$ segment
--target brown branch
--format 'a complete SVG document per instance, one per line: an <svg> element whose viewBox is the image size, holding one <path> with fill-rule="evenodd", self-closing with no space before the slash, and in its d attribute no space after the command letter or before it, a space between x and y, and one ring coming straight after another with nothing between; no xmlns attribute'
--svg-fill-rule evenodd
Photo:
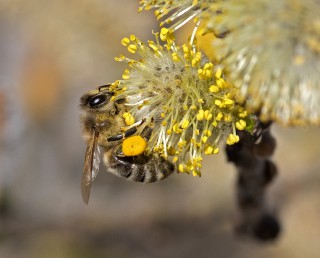
<svg viewBox="0 0 320 258"><path fill-rule="evenodd" d="M276 142L270 131L271 123L266 124L258 122L253 134L245 131L239 131L237 132L240 137L240 141L233 145L227 145L226 150L228 161L234 163L237 169L238 174L237 185L237 199L239 210L239 219L236 228L236 232L245 235L252 236L259 240L266 241L275 239L280 234L280 225L276 218L270 212L265 201L266 193L266 188L272 181L277 173L277 169L274 163L269 159L272 155L276 146Z"/></svg>

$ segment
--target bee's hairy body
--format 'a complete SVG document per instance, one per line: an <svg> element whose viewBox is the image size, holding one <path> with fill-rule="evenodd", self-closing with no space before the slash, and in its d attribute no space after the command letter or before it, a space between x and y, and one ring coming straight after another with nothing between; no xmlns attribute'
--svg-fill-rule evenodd
<svg viewBox="0 0 320 258"><path fill-rule="evenodd" d="M125 100L111 100L113 95L109 90L109 85L102 86L95 90L90 91L81 98L80 105L82 112L81 118L83 133L83 137L88 144L85 158L85 162L82 180L82 195L85 202L87 203L89 199L91 184L95 178L99 171L100 155L100 149L103 154L103 160L108 172L112 173L120 177L123 177L131 181L148 183L158 181L163 179L170 175L174 171L174 167L172 163L155 154L148 155L143 152L134 156L125 156L120 150L125 137L123 130L126 126L123 118L123 114L128 111L125 105ZM135 133L137 130L131 130L130 135Z"/></svg>
<svg viewBox="0 0 320 258"><path fill-rule="evenodd" d="M131 181L138 182L149 183L158 181L163 179L170 175L173 171L174 167L172 164L161 157L152 155L142 155L125 157L118 156L113 153L105 152L104 157L104 162L106 165L108 171L120 177L124 177Z"/></svg>

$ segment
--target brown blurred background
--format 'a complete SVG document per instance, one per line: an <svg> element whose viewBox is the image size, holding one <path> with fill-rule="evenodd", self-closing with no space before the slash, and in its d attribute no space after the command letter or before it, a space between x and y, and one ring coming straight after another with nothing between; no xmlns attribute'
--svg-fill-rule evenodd
<svg viewBox="0 0 320 258"><path fill-rule="evenodd" d="M113 57L125 52L119 40L132 33L145 40L152 38L151 29L157 30L157 23L151 12L137 13L138 1L130 0L109 1L105 0L57 0L53 1L37 0L0 0L0 258L50 257L58 258L71 257L221 257L297 257L312 258L320 257L320 188L319 129L290 129L274 127L273 131L278 140L278 147L274 158L281 172L269 191L269 203L282 222L282 234L276 242L264 244L238 238L233 234L233 225L237 212L234 197L235 170L232 165L226 163L224 156L212 157L204 162L203 177L197 178L186 175L174 175L162 182L148 185L131 183L102 172L94 183L89 207L83 204L80 192L80 184L85 146L80 134L78 105L80 96L88 90L119 78L124 67L114 61Z"/></svg>

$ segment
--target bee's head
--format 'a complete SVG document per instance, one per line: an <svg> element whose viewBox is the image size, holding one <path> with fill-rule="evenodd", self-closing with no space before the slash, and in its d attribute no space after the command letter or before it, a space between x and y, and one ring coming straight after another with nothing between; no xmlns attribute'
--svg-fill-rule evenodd
<svg viewBox="0 0 320 258"><path fill-rule="evenodd" d="M92 90L82 96L80 100L80 108L84 111L95 113L112 111L112 110L115 105L113 101L111 101L111 99L114 94L114 93L109 91L109 85L105 85L107 86L101 86L98 88L94 90Z"/></svg>
<svg viewBox="0 0 320 258"><path fill-rule="evenodd" d="M84 132L90 133L95 129L100 129L104 128L107 129L110 125L115 116L119 115L120 109L119 104L123 104L124 100L118 100L114 101L112 98L114 94L113 92L109 91L109 85L106 85L90 91L82 96L80 100L80 107L82 111L81 118L82 123Z"/></svg>

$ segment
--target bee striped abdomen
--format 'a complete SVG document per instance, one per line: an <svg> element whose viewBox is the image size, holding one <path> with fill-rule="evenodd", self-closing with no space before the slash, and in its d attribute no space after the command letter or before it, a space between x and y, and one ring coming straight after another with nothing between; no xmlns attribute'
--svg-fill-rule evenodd
<svg viewBox="0 0 320 258"><path fill-rule="evenodd" d="M174 172L174 165L168 161L158 156L153 155L147 156L143 154L133 157L120 157L113 154L108 156L110 160L104 163L109 164L107 168L108 172L112 173L120 177L126 178L130 181L136 182L149 183L159 181L165 178Z"/></svg>

